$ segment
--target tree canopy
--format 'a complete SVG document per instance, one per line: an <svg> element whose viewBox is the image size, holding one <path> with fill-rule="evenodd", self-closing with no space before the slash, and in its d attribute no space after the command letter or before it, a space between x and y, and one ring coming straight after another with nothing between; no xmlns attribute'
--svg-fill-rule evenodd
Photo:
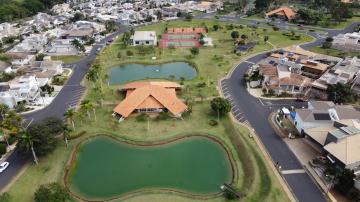
<svg viewBox="0 0 360 202"><path fill-rule="evenodd" d="M223 115L227 113L231 110L231 105L229 101L223 98L219 97L215 98L211 101L211 106L212 110L216 111L214 112L221 114L219 115Z"/></svg>
<svg viewBox="0 0 360 202"><path fill-rule="evenodd" d="M37 189L34 195L34 198L36 202L50 202L48 201L55 202L65 202L70 196L65 187L58 183L49 183L51 184L42 185Z"/></svg>
<svg viewBox="0 0 360 202"><path fill-rule="evenodd" d="M334 85L330 85L327 90L328 94L328 99L334 102L335 103L353 103L355 102L357 98L356 93L352 90L350 85L346 84L338 83Z"/></svg>

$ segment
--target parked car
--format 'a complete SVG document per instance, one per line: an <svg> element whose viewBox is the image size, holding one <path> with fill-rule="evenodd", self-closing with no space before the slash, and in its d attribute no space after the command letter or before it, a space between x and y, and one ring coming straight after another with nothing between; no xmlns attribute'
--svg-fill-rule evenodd
<svg viewBox="0 0 360 202"><path fill-rule="evenodd" d="M9 162L4 162L0 164L0 173L1 173L5 170L7 170L5 169L9 166Z"/></svg>

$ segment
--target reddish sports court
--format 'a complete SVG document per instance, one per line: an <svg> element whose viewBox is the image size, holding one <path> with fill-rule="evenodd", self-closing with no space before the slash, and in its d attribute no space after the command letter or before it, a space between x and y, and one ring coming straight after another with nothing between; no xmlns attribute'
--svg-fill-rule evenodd
<svg viewBox="0 0 360 202"><path fill-rule="evenodd" d="M207 31L203 28L168 28L165 34L163 34L161 39L159 42L159 47L162 48L167 48L171 47L178 48L183 48L200 47L201 45L199 42L200 34L198 33L204 33Z"/></svg>

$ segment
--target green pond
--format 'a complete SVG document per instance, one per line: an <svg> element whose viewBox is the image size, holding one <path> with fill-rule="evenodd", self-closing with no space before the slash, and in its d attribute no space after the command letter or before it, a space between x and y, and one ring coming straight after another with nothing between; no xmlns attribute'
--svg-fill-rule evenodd
<svg viewBox="0 0 360 202"><path fill-rule="evenodd" d="M82 145L80 151L77 155L77 161L70 175L70 189L75 193L87 199L106 199L115 197L132 191L136 191L145 188L158 188L173 189L195 194L208 194L220 192L219 186L226 182L230 184L232 177L231 165L227 154L224 148L218 143L208 138L195 136L179 140L159 146L135 146L120 142L104 136L105 137L97 137Z"/></svg>
<svg viewBox="0 0 360 202"><path fill-rule="evenodd" d="M115 67L110 70L110 84L123 84L131 81L147 79L168 79L172 77L177 80L180 80L182 77L187 80L190 80L196 77L197 73L196 69L189 64L184 62L174 62L172 63L167 63L159 65L154 65L132 64L126 64L119 67Z"/></svg>

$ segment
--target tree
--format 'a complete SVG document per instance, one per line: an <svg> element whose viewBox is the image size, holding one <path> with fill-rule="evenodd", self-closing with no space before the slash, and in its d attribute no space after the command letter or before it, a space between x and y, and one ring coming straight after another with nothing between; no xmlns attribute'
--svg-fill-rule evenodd
<svg viewBox="0 0 360 202"><path fill-rule="evenodd" d="M219 29L219 25L216 24L214 25L213 26L214 31L218 31Z"/></svg>
<svg viewBox="0 0 360 202"><path fill-rule="evenodd" d="M71 41L71 45L72 45L78 50L82 52L85 52L86 51L84 45L77 39L75 39Z"/></svg>
<svg viewBox="0 0 360 202"><path fill-rule="evenodd" d="M265 44L269 39L269 36L265 35L267 36L264 36L264 40Z"/></svg>
<svg viewBox="0 0 360 202"><path fill-rule="evenodd" d="M357 98L356 93L352 90L350 85L346 84L338 83L337 84L328 86L327 92L328 94L328 99L334 102L335 103L353 103L355 102Z"/></svg>
<svg viewBox="0 0 360 202"><path fill-rule="evenodd" d="M339 174L337 177L337 182L335 185L335 189L339 191L341 193L345 195L347 195L351 189L354 185L354 178L356 177L353 170L347 169L343 169Z"/></svg>
<svg viewBox="0 0 360 202"><path fill-rule="evenodd" d="M223 115L227 113L231 110L231 105L229 101L223 98L219 97L217 97L212 100L210 104L213 111L215 111L218 115L218 120L220 115Z"/></svg>
<svg viewBox="0 0 360 202"><path fill-rule="evenodd" d="M69 128L67 124L64 124L63 127L63 138L65 142L66 147L68 147L68 142L69 134L72 130Z"/></svg>
<svg viewBox="0 0 360 202"><path fill-rule="evenodd" d="M192 47L190 50L191 54L194 56L195 56L199 54L199 48L197 47Z"/></svg>
<svg viewBox="0 0 360 202"><path fill-rule="evenodd" d="M236 39L240 38L238 37L240 36L238 31L232 31L231 34L232 39L236 40Z"/></svg>
<svg viewBox="0 0 360 202"><path fill-rule="evenodd" d="M90 120L90 117L91 119L90 110L96 110L95 109L93 105L89 100L85 100L81 102L81 109L85 111L86 111L87 115ZM95 115L95 111L94 111L94 115Z"/></svg>
<svg viewBox="0 0 360 202"><path fill-rule="evenodd" d="M185 20L187 21L191 21L193 18L192 14L188 13L185 15Z"/></svg>
<svg viewBox="0 0 360 202"><path fill-rule="evenodd" d="M49 117L38 123L33 123L30 127L22 132L18 143L20 150L26 152L30 150L33 154L35 162L37 162L37 155L44 156L52 152L56 148L57 142L56 137L64 132L64 124L62 120L58 118L53 117Z"/></svg>
<svg viewBox="0 0 360 202"><path fill-rule="evenodd" d="M85 16L80 12L76 12L71 20L72 22L81 21L79 20L84 20L85 18Z"/></svg>
<svg viewBox="0 0 360 202"><path fill-rule="evenodd" d="M260 11L265 10L268 8L271 2L271 0L255 0L254 5L255 3L255 8Z"/></svg>
<svg viewBox="0 0 360 202"><path fill-rule="evenodd" d="M45 54L41 53L37 55L36 54L36 59L34 60L39 61L43 61L43 60L45 56Z"/></svg>
<svg viewBox="0 0 360 202"><path fill-rule="evenodd" d="M117 30L117 26L115 22L113 21L107 21L106 20L105 25L106 30L108 33L113 32Z"/></svg>
<svg viewBox="0 0 360 202"><path fill-rule="evenodd" d="M42 92L46 92L47 94L52 95L50 94L54 91L54 87L49 85L50 84L47 84L41 87L40 88Z"/></svg>
<svg viewBox="0 0 360 202"><path fill-rule="evenodd" d="M27 151L31 150L34 160L35 164L38 164L38 159L34 149L34 145L33 138L30 133L26 132L23 132L22 136L20 138L18 143L20 150L24 151L28 152Z"/></svg>
<svg viewBox="0 0 360 202"><path fill-rule="evenodd" d="M73 109L68 109L64 114L64 115L69 122L71 123L73 130L75 130L75 124L74 120L76 113L77 112Z"/></svg>
<svg viewBox="0 0 360 202"><path fill-rule="evenodd" d="M34 195L35 202L66 202L70 197L70 196L66 188L62 185L58 183L49 183L51 184L42 185L37 189Z"/></svg>
<svg viewBox="0 0 360 202"><path fill-rule="evenodd" d="M11 195L9 193L5 192L1 194L0 197L0 202L10 202L11 200Z"/></svg>
<svg viewBox="0 0 360 202"><path fill-rule="evenodd" d="M99 79L98 72L93 68L92 67L86 75L86 79L89 81L93 82L93 87L95 87L95 84L98 79Z"/></svg>

